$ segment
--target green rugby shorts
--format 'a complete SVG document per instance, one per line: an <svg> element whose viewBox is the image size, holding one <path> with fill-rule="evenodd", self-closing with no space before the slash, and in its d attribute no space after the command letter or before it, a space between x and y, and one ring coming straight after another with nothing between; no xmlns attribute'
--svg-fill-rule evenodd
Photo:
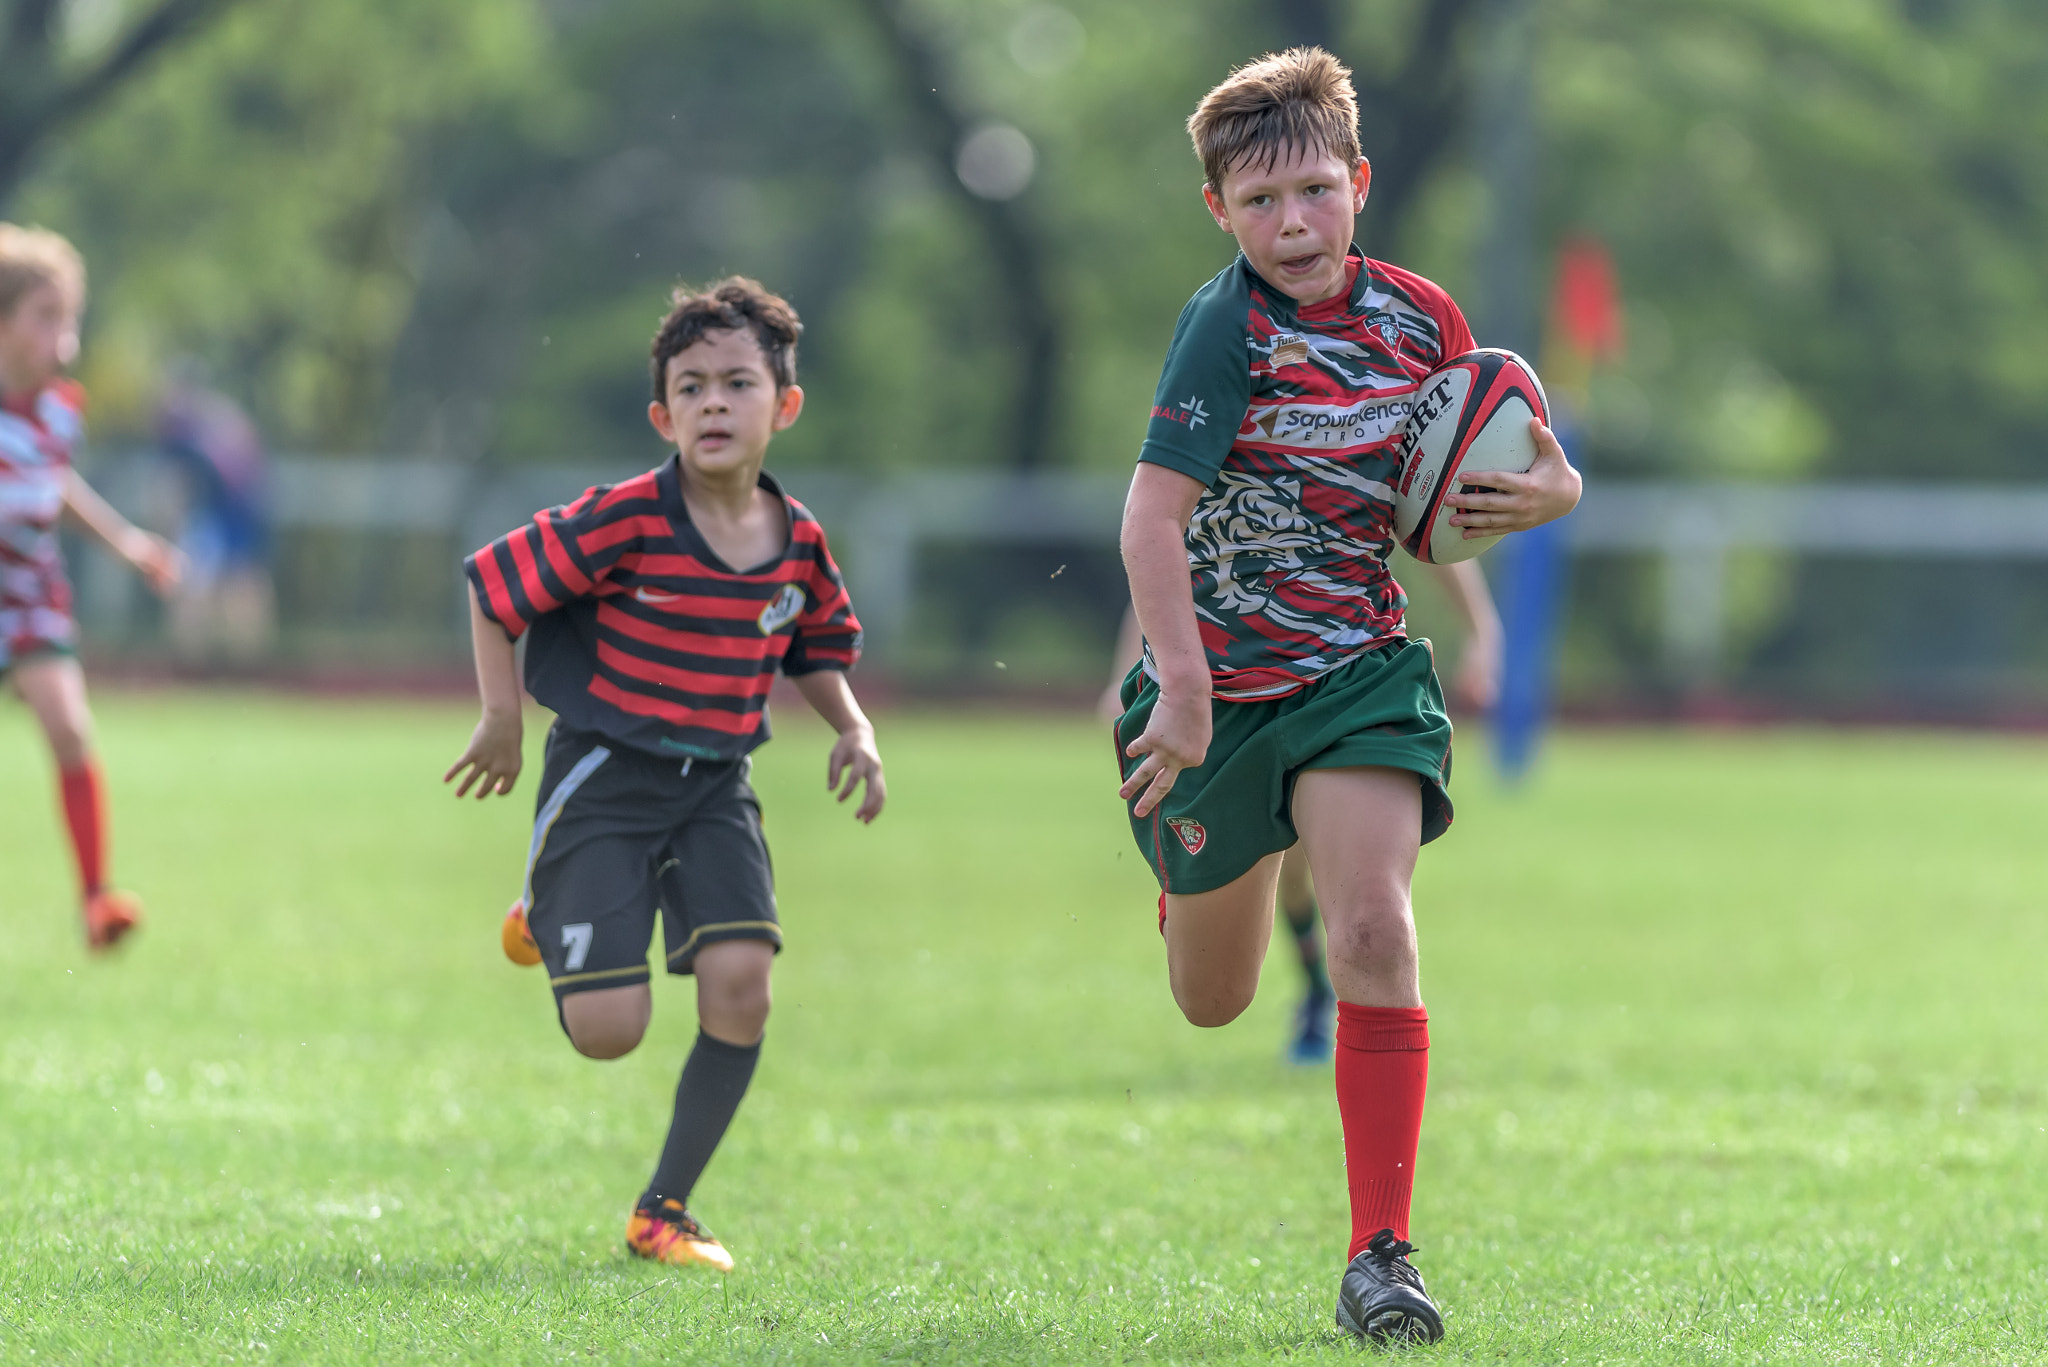
<svg viewBox="0 0 2048 1367"><path fill-rule="evenodd" d="M1212 738L1203 765L1181 771L1165 800L1146 818L1131 817L1132 832L1164 891L1180 895L1210 891L1234 881L1267 855L1293 847L1298 837L1290 815L1294 778L1304 770L1364 766L1403 768L1419 775L1422 792L1422 844L1435 839L1450 826L1454 813L1446 788L1451 772L1452 732L1427 640L1401 640L1362 652L1296 693L1281 698L1251 701L1212 700ZM1121 771L1126 780L1141 762L1124 751L1145 729L1160 691L1139 665L1125 678L1120 696L1124 711L1113 728Z"/></svg>

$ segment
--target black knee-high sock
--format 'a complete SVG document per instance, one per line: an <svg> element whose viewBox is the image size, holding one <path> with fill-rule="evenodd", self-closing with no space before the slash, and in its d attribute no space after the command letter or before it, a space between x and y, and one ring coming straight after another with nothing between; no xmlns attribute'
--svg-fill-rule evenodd
<svg viewBox="0 0 2048 1367"><path fill-rule="evenodd" d="M749 1085L760 1054L760 1044L739 1047L700 1032L680 1077L671 1127L647 1195L672 1198L684 1204L730 1124Z"/></svg>

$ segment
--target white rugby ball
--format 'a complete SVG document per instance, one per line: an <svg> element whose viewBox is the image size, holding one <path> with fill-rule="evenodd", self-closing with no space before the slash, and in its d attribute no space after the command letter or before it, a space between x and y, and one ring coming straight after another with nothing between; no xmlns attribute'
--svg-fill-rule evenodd
<svg viewBox="0 0 2048 1367"><path fill-rule="evenodd" d="M1448 522L1456 509L1443 501L1453 491L1484 491L1486 486L1462 480L1463 472L1526 472L1538 451L1528 425L1532 416L1550 425L1546 396L1532 368L1512 351L1488 348L1463 353L1432 372L1422 382L1393 448L1400 462L1395 484L1395 533L1403 548L1424 563L1447 564L1475 558L1501 539L1497 536L1464 538L1464 529Z"/></svg>

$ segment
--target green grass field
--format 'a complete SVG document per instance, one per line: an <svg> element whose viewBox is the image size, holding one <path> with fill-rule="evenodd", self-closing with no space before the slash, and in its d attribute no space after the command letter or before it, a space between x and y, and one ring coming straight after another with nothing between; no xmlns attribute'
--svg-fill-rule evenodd
<svg viewBox="0 0 2048 1367"><path fill-rule="evenodd" d="M559 1035L542 978L501 959L495 925L518 883L536 765L511 801L457 805L436 784L471 724L466 708L163 693L100 700L120 878L148 897L152 922L112 963L82 952L42 746L18 705L0 717L0 1362L1223 1361L1356 1353L1329 1320L1346 1234L1338 1125L1327 1075L1278 1063L1295 968L1278 952L1253 1011L1220 1032L1182 1024L1167 994L1149 883L1122 827L1103 736L1080 721L884 717L892 806L866 830L821 791L825 733L791 715L758 766L789 939L758 1082L692 1204L741 1260L732 1278L676 1273L623 1255L622 1222L651 1165L694 1018L687 981L657 980L655 1029L635 1056L609 1065L580 1060ZM2048 1359L2048 1102L2040 980L2048 957L2048 744L2002 737L1606 733L1565 736L1526 792L1500 792L1468 746L1453 834L1424 852L1417 894L1435 1050L1414 1234L1450 1333L1416 1358L1524 1362L2010 1362Z"/></svg>

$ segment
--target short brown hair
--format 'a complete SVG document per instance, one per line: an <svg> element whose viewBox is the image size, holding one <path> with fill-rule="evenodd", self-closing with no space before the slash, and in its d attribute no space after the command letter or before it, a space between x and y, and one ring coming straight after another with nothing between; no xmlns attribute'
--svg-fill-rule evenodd
<svg viewBox="0 0 2048 1367"><path fill-rule="evenodd" d="M69 288L82 307L87 283L84 262L72 244L59 234L39 228L26 228L0 221L0 317L10 316L23 299L36 289L52 284Z"/></svg>
<svg viewBox="0 0 2048 1367"><path fill-rule="evenodd" d="M731 276L698 291L680 285L671 294L671 307L655 335L651 350L651 376L654 402L666 403L666 368L669 360L701 339L707 331L748 330L760 345L778 392L795 383L797 342L803 329L797 313L789 303L749 277Z"/></svg>
<svg viewBox="0 0 2048 1367"><path fill-rule="evenodd" d="M1187 124L1209 185L1220 194L1226 173L1255 163L1268 170L1288 151L1328 151L1354 168L1361 159L1356 98L1349 71L1330 53L1318 47L1297 47L1241 65L1205 96Z"/></svg>

